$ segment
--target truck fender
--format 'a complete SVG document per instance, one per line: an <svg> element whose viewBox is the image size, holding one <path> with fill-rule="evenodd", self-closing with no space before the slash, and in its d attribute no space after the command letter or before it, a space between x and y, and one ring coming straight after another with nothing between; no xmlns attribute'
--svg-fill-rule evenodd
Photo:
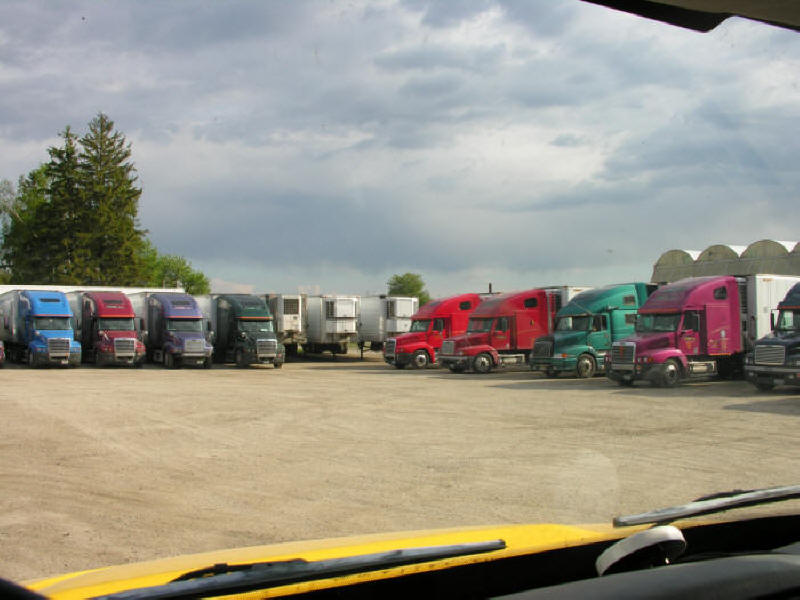
<svg viewBox="0 0 800 600"><path fill-rule="evenodd" d="M487 344L482 344L480 345L470 346L463 349L466 356L474 357L480 354L485 353L491 356L494 366L497 367L500 363L499 354L495 348Z"/></svg>
<svg viewBox="0 0 800 600"><path fill-rule="evenodd" d="M421 349L425 350L430 356L432 361L435 359L435 352L433 348L428 344L424 342L416 342L416 343L407 345L402 347L404 353L412 354L417 351Z"/></svg>
<svg viewBox="0 0 800 600"><path fill-rule="evenodd" d="M688 368L688 361L685 355L677 348L667 348L657 354L653 355L653 364L662 364L668 360L673 358L678 360L685 372Z"/></svg>

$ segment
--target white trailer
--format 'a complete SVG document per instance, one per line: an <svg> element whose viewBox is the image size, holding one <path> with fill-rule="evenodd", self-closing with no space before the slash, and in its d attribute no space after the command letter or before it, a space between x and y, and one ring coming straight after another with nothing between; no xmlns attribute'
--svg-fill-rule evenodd
<svg viewBox="0 0 800 600"><path fill-rule="evenodd" d="M382 350L384 342L389 338L408 331L411 325L411 316L417 312L419 307L419 298L380 295L361 297L359 305L358 332L357 341L363 357L364 346L369 345L370 349L378 351Z"/></svg>
<svg viewBox="0 0 800 600"><path fill-rule="evenodd" d="M326 296L307 296L307 323L306 342L302 345L304 352L315 354L330 350L334 354L347 353L349 343L357 341L357 322L360 298L355 296L324 295Z"/></svg>
<svg viewBox="0 0 800 600"><path fill-rule="evenodd" d="M741 317L743 326L742 333L745 351L749 353L754 347L754 342L771 331L771 313L784 298L789 290L796 284L800 282L800 276L764 275L754 275L738 278L739 284Z"/></svg>
<svg viewBox="0 0 800 600"><path fill-rule="evenodd" d="M277 338L285 347L287 355L296 355L298 346L306 344L307 338L306 332L307 326L307 296L303 294L262 294L268 304L274 320L275 330Z"/></svg>

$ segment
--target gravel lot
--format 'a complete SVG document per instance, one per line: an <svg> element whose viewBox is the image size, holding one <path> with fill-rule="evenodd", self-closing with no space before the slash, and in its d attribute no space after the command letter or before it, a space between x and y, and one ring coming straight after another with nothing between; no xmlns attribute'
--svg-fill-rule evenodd
<svg viewBox="0 0 800 600"><path fill-rule="evenodd" d="M669 390L646 387L620 388L603 380L548 379L523 371L461 376L438 370L396 371L374 355L363 361L350 358L286 364L282 370L263 368L166 371L157 367L134 370L84 368L30 370L9 365L0 374L0 576L19 580L92 567L237 546L384 531L532 521L598 522L618 514L677 504L717 490L800 483L797 441L800 393L786 388L764 395L743 382L697 382Z"/></svg>

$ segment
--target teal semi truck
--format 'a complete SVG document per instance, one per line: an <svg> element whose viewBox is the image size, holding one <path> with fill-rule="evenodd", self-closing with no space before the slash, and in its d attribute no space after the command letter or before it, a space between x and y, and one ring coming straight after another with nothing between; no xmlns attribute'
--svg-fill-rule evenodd
<svg viewBox="0 0 800 600"><path fill-rule="evenodd" d="M605 357L613 342L633 334L638 310L657 285L638 282L611 285L586 291L577 295L557 313L553 334L536 338L528 363L533 371L543 371L547 376L556 377L564 371L585 379L605 370Z"/></svg>

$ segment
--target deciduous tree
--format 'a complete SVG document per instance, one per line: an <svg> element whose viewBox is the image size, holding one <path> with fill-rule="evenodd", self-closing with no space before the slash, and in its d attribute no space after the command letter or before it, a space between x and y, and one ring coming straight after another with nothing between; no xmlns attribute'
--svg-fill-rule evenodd
<svg viewBox="0 0 800 600"><path fill-rule="evenodd" d="M420 274L412 273L408 272L403 274L396 274L391 277L387 283L389 295L418 297L421 306L430 301L430 296L425 288L425 284Z"/></svg>

